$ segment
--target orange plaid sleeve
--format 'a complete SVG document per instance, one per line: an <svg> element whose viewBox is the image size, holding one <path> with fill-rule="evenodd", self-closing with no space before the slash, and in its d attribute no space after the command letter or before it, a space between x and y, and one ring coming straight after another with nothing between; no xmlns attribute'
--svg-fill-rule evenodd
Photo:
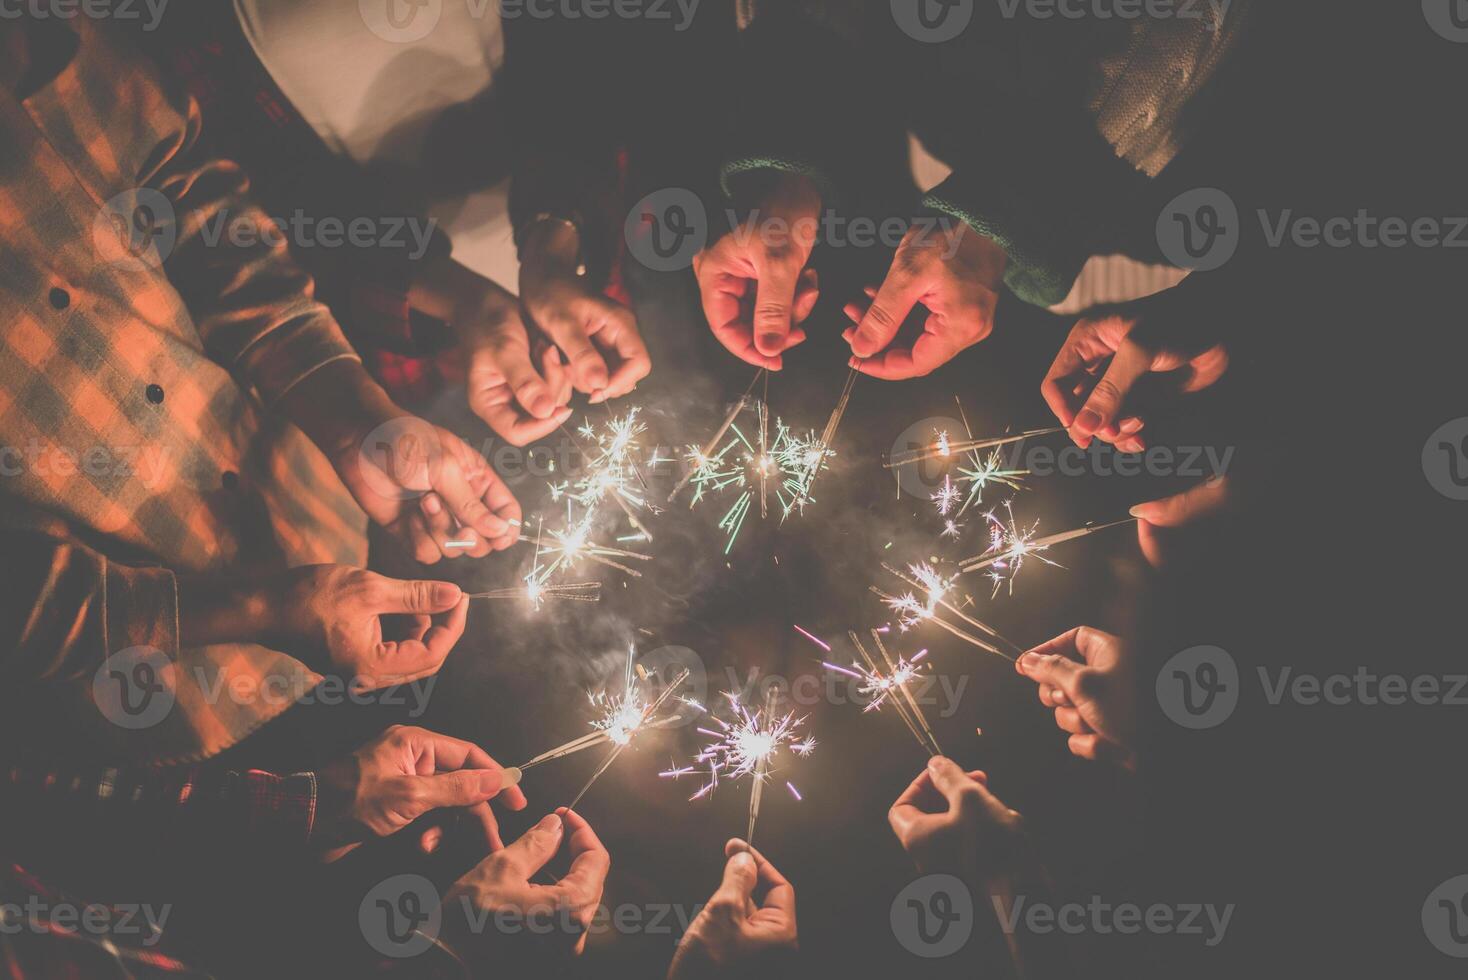
<svg viewBox="0 0 1468 980"><path fill-rule="evenodd" d="M267 406L277 403L292 387L324 365L342 359L361 360L327 307L315 299L313 279L291 257L287 232L250 199L248 177L235 162L208 158L198 146L202 119L198 103L174 81L165 79L142 59L107 47L102 55L119 61L119 77L127 76L149 137L157 142L136 177L137 187L162 193L172 207L176 237L164 257L164 271L190 311L209 357L252 384Z"/></svg>
<svg viewBox="0 0 1468 980"><path fill-rule="evenodd" d="M11 680L67 680L90 677L111 653L131 647L152 647L174 660L178 652L178 615L176 578L165 568L128 566L113 561L74 538L63 520L49 515L22 512L7 516L0 525L0 552L6 554L8 598L0 607L0 669Z"/></svg>

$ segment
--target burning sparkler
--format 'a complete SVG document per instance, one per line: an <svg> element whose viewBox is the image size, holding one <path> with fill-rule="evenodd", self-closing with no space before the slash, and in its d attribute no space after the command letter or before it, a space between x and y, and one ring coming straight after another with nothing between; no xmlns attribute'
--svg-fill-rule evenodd
<svg viewBox="0 0 1468 980"><path fill-rule="evenodd" d="M936 432L934 442L915 449L891 454L884 464L884 468L891 469L935 458L947 458L955 455L993 448L1033 438L1064 431L1064 427L1053 427L978 440L971 438L959 441L951 441L946 431Z"/></svg>
<svg viewBox="0 0 1468 980"><path fill-rule="evenodd" d="M600 600L601 582L584 582L549 585L543 584L528 577L525 585L467 594L470 599L494 600L519 600L529 602L536 611L549 599L596 602Z"/></svg>
<svg viewBox="0 0 1468 980"><path fill-rule="evenodd" d="M1006 519L999 519L992 510L984 515L990 524L991 544L985 552L961 563L961 571L965 573L984 570L994 584L993 595L1007 582L1012 595L1014 579L1029 556L1057 567L1064 567L1044 556L1043 552L1058 544L1108 528L1135 522L1135 517L1099 525L1093 525L1037 538L1038 521L1026 528L1019 525L1012 514L1012 507L1006 502Z"/></svg>
<svg viewBox="0 0 1468 980"><path fill-rule="evenodd" d="M925 563L909 565L908 573L904 573L893 566L884 562L883 569L911 587L912 591L895 595L886 592L874 585L870 590L880 597L897 616L899 629L904 632L925 623L931 623L979 648L1012 661L1017 658L985 639L949 621L939 614L940 609L957 617L963 623L981 632L991 639L1018 651L1019 647L999 634L994 628L963 611L948 599L949 592L954 588L956 576L945 577L932 566Z"/></svg>
<svg viewBox="0 0 1468 980"><path fill-rule="evenodd" d="M836 432L848 406L854 385L860 372L853 367L849 372L841 393L835 406L819 439L813 441L807 449L807 468L798 483L800 491L796 504L802 510L818 472L825 467L825 460L834 453L831 448Z"/></svg>
<svg viewBox="0 0 1468 980"><path fill-rule="evenodd" d="M638 419L638 409L633 408L624 416L612 416L600 431L587 420L577 430L584 443L561 427L587 458L587 473L577 479L550 484L553 500L565 498L575 502L591 512L604 501L613 501L622 509L632 526L650 542L653 537L635 512L649 506L643 492L646 485L638 462L639 438L646 430L646 425ZM584 445L595 446L589 451Z"/></svg>
<svg viewBox="0 0 1468 980"><path fill-rule="evenodd" d="M880 664L866 649L854 631L847 634L863 663L853 662L850 668L824 661L822 666L857 679L860 683L858 693L876 695L863 710L873 711L890 701L927 756L941 755L942 751L919 703L908 685L926 665L921 662L928 652L925 648L909 660L900 657L894 661L877 631L872 629L871 637L881 657Z"/></svg>
<svg viewBox="0 0 1468 980"><path fill-rule="evenodd" d="M752 778L748 829L744 840L751 841L761 804L764 784L775 769L775 763L784 750L800 757L808 757L817 745L803 730L806 718L789 713L780 716L776 709L776 690L772 687L768 691L764 707L751 713L735 693L725 692L733 713L732 722L713 717L720 730L699 727L698 732L714 740L695 757L694 764L707 766L708 781L689 800L697 800L713 793L721 779L736 780L746 776ZM663 771L660 776L677 779L694 771L692 766ZM787 782L793 795L799 798L798 791Z"/></svg>

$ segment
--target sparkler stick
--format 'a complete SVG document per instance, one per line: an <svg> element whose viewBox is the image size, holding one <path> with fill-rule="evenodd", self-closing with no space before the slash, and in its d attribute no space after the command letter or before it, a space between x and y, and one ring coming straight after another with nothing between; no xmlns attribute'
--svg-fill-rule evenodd
<svg viewBox="0 0 1468 980"><path fill-rule="evenodd" d="M560 599L595 602L600 600L601 582L568 583L548 586L538 584L528 579L526 585L466 594L471 599L494 600L527 600L537 607L546 599Z"/></svg>
<svg viewBox="0 0 1468 980"><path fill-rule="evenodd" d="M892 661L880 639L880 635L875 630L871 633L888 668L885 674L863 645L855 631L849 631L848 635L853 646L867 666L867 675L856 675L867 681L869 690L882 692L881 696L872 702L868 709L879 707L884 700L892 703L920 746L929 756L943 754L916 700L907 688L907 682L915 672L910 662L900 666ZM894 690L898 696L891 696Z"/></svg>
<svg viewBox="0 0 1468 980"><path fill-rule="evenodd" d="M709 458L715 448L722 440L738 416L745 408L749 397L755 386L763 376L767 376L767 369L759 368L744 394L733 404L720 427L697 455L695 460L703 460ZM700 469L699 465L695 465L683 475L668 496L667 500L670 504Z"/></svg>
<svg viewBox="0 0 1468 980"><path fill-rule="evenodd" d="M991 511L986 516L991 524L991 547L984 553L961 562L961 572L966 573L990 568L989 576L994 582L995 594L1007 578L1012 593L1013 580L1026 558L1032 556L1051 565L1059 565L1041 553L1058 544L1092 534L1105 529L1135 522L1134 517L1098 525L1091 525L1034 539L1034 525L1028 530L1022 530L1015 522L1011 511L1007 508L1009 515L1008 524L995 517Z"/></svg>
<svg viewBox="0 0 1468 980"><path fill-rule="evenodd" d="M901 606L893 606L897 611L908 614L909 619L915 622L933 618L936 608L940 606L970 625L1017 651L1024 652L1022 648L1010 641L988 624L966 613L945 598L947 592L952 586L952 581L945 581L928 565L910 566L915 577L911 577L884 561L881 566L888 572L914 588L927 592L928 605L916 608L905 601Z"/></svg>
<svg viewBox="0 0 1468 980"><path fill-rule="evenodd" d="M970 644L1010 661L1014 662L1017 658L948 622L934 615L923 620L943 629ZM884 600L889 606L902 601L903 597L898 597L884 592L876 586L871 586L869 590Z"/></svg>
<svg viewBox="0 0 1468 980"><path fill-rule="evenodd" d="M899 672L899 665L892 660L877 630L871 629L871 636L889 671L889 677L895 680L897 689L906 700L913 716L926 738L926 747L930 747L935 755L943 755L942 751L919 703L907 686L907 681L910 677L910 673L905 676Z"/></svg>
<svg viewBox="0 0 1468 980"><path fill-rule="evenodd" d="M618 701L614 703L607 717L598 723L598 731L616 744L603 762L577 794L568 808L574 809L603 773L607 771L636 735L654 723L655 716L663 705L689 677L691 671L685 667L650 705L642 708L633 691L629 691ZM628 676L630 685L632 654L629 649Z"/></svg>
<svg viewBox="0 0 1468 980"><path fill-rule="evenodd" d="M771 752L759 755L754 773L750 799L747 832L745 838L746 843L752 843L756 821L759 813L764 783L767 777ZM765 706L765 718L773 717L775 708L775 689L772 685L767 691Z"/></svg>
<svg viewBox="0 0 1468 980"><path fill-rule="evenodd" d="M857 369L853 368L849 372L840 396L814 449L818 452L810 462L802 480L796 506L802 508L809 495L810 489L819 470L826 456L830 454L830 448L836 432L847 408L855 382L860 373Z"/></svg>
<svg viewBox="0 0 1468 980"><path fill-rule="evenodd" d="M763 396L758 406L759 426L760 424L758 467L760 482L761 519L768 519L768 483L769 467L768 444L768 372L765 373Z"/></svg>
<svg viewBox="0 0 1468 980"><path fill-rule="evenodd" d="M933 444L913 450L891 454L883 467L890 469L934 458L944 457L1001 446L1027 439L1066 431L1064 427L1052 427L979 440L970 439L954 442L949 441L945 433L941 433Z"/></svg>

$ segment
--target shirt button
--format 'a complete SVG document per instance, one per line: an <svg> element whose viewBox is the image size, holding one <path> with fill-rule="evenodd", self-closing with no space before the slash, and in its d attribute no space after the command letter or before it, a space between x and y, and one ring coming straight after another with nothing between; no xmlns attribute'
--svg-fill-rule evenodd
<svg viewBox="0 0 1468 980"><path fill-rule="evenodd" d="M237 490L239 483L239 475L233 471L224 471L221 476L221 482L224 489L231 492Z"/></svg>
<svg viewBox="0 0 1468 980"><path fill-rule="evenodd" d="M70 297L68 292L64 289L57 287L50 291L49 298L51 305L57 310L64 310L68 308L70 304Z"/></svg>
<svg viewBox="0 0 1468 980"><path fill-rule="evenodd" d="M146 389L146 396L149 401L155 405L160 404L164 401L165 394L162 387L156 384L149 384Z"/></svg>

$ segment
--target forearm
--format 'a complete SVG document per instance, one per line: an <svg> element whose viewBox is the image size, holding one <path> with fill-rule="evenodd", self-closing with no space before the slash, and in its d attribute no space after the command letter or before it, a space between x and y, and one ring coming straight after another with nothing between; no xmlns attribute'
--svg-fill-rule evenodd
<svg viewBox="0 0 1468 980"><path fill-rule="evenodd" d="M1070 980L1074 975L1062 931L1055 929L1037 932L1030 929L1025 920L1025 910L1036 906L1055 907L1052 888L1047 874L1037 862L1031 862L1025 870L985 883L984 891L995 914L1017 978L1021 980Z"/></svg>
<svg viewBox="0 0 1468 980"><path fill-rule="evenodd" d="M408 416L406 412L395 404L380 384L373 380L359 361L338 361L322 367L294 387L276 406L278 411L301 429L333 463L339 466L360 448L362 440L376 427L392 419Z"/></svg>

